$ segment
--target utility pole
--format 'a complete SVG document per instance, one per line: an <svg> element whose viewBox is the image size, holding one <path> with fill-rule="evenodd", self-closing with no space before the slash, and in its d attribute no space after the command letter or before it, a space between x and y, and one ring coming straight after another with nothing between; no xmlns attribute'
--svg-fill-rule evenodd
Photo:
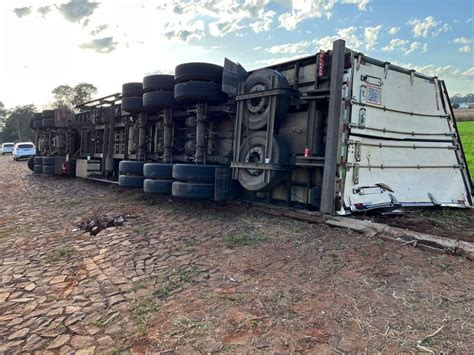
<svg viewBox="0 0 474 355"><path fill-rule="evenodd" d="M19 123L20 118L18 116L17 123L17 127L18 131L19 141L20 142L22 141L21 137L20 126L20 121Z"/></svg>

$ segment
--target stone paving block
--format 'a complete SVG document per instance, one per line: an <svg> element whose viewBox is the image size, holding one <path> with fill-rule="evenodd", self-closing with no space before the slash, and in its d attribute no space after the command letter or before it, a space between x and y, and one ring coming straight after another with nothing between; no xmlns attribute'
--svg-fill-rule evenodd
<svg viewBox="0 0 474 355"><path fill-rule="evenodd" d="M70 339L70 335L66 334L62 334L64 335L59 335L49 344L48 349L57 349L61 347L67 343Z"/></svg>

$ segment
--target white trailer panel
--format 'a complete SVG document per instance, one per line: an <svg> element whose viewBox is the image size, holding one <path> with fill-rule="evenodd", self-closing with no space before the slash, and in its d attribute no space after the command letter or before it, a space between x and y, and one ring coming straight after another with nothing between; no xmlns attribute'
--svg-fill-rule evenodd
<svg viewBox="0 0 474 355"><path fill-rule="evenodd" d="M459 138L457 134L446 93L437 78L429 78L417 75L413 72L393 70L389 64L378 65L359 56L354 59L352 70L352 93L349 97L350 105L347 133L344 138L345 156L343 166L342 213L379 207L436 205L466 207L471 206L471 189L469 179L466 173L466 164L462 157Z"/></svg>

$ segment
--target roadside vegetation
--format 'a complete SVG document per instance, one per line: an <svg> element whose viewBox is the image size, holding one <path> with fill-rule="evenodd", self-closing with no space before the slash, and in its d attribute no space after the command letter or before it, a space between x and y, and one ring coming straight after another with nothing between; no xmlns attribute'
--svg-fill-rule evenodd
<svg viewBox="0 0 474 355"><path fill-rule="evenodd" d="M458 129L460 134L463 147L470 173L472 178L474 179L474 121L466 121L464 122L458 122Z"/></svg>

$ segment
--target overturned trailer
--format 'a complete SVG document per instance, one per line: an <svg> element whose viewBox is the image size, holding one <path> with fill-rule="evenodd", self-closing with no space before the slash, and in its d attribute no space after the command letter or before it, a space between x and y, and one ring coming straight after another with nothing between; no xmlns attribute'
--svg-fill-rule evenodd
<svg viewBox="0 0 474 355"><path fill-rule="evenodd" d="M53 114L47 110L45 117L34 116L32 126L37 131L39 154L34 160L36 172L52 172L51 163L56 174L71 174L86 178L114 182L124 186L144 188L146 192L170 194L178 197L222 200L245 199L287 204L334 214L344 214L378 208L397 208L407 206L439 206L472 207L472 184L444 81L365 56L345 48L345 41L337 40L330 51L322 51L314 55L248 72L238 64L226 59L223 67L204 63L179 64L174 75L153 75L145 77L142 83L123 84L122 92L79 105L77 114L58 110Z"/></svg>

